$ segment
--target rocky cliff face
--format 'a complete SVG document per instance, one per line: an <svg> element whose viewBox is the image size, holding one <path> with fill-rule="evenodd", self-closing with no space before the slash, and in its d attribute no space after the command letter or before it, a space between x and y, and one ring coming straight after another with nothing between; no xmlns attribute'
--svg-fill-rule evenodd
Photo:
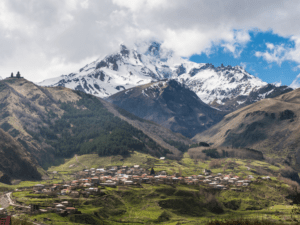
<svg viewBox="0 0 300 225"><path fill-rule="evenodd" d="M180 133L187 137L192 137L196 134L205 130L218 122L223 118L224 114L220 111L211 107L200 100L198 96L184 85L174 80L167 80L139 86L119 92L109 97L107 101L111 102L141 118L153 121L170 129L174 132Z"/></svg>
<svg viewBox="0 0 300 225"><path fill-rule="evenodd" d="M211 105L224 111L233 111L246 105L263 99L271 93L281 92L283 88L276 87L275 85L269 85L258 78L250 74L239 66L215 67L211 64L195 63L175 55L171 50L162 48L160 43L155 42L145 43L138 44L134 49L129 49L125 45L121 45L119 51L107 56L103 59L99 59L83 67L77 72L43 81L38 85L47 86L61 86L70 88L74 90L79 90L100 97L107 97L124 90L137 86L166 79L175 79L179 82L186 85L190 90L194 91L199 98L207 104Z"/></svg>

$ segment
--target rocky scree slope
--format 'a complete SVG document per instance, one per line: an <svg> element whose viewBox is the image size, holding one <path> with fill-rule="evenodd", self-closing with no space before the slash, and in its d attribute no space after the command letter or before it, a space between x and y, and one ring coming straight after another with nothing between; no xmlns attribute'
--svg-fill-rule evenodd
<svg viewBox="0 0 300 225"><path fill-rule="evenodd" d="M97 60L83 67L77 72L42 81L38 85L47 86L61 86L70 88L74 90L79 90L100 97L108 97L116 93L133 87L167 79L176 79L187 86L190 90L194 91L201 100L206 103L224 111L232 111L270 96L274 97L284 92L291 91L291 88L283 87L278 87L272 84L268 84L250 74L239 66L215 67L211 64L195 63L175 55L173 51L162 47L160 42L144 42L138 44L132 49L127 48L125 45L121 45L119 51L105 57Z"/></svg>
<svg viewBox="0 0 300 225"><path fill-rule="evenodd" d="M165 81L161 81L139 86L122 91L115 94L106 99L108 101L116 105L141 118L153 121L165 127L170 129L174 132L180 133L185 136L190 138L198 133L203 131L220 121L223 117L225 113L213 108L201 101L197 95L183 84L180 83L175 80L167 80Z"/></svg>

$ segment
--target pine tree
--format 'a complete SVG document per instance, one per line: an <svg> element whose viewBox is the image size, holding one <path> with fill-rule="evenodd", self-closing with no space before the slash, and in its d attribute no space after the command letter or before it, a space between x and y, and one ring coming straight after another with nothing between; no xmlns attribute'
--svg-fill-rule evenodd
<svg viewBox="0 0 300 225"><path fill-rule="evenodd" d="M14 77L12 72L11 74L11 78L13 78Z"/></svg>
<svg viewBox="0 0 300 225"><path fill-rule="evenodd" d="M16 77L19 78L21 77L19 72L18 70Z"/></svg>
<svg viewBox="0 0 300 225"><path fill-rule="evenodd" d="M155 172L152 166L150 173L150 175L155 175Z"/></svg>

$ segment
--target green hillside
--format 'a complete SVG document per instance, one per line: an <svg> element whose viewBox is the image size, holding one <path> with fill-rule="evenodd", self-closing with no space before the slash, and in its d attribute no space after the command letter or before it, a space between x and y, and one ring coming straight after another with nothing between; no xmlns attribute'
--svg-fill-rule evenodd
<svg viewBox="0 0 300 225"><path fill-rule="evenodd" d="M136 186L119 186L115 188L106 187L101 189L101 194L71 199L69 196L53 196L39 195L33 196L29 191L15 192L13 195L16 200L27 205L35 203L45 207L51 203L66 200L70 201L82 214L62 217L54 213L46 213L28 217L32 220L36 219L41 222L46 218L52 219L43 223L50 224L168 224L207 224L211 220L218 220L246 218L252 220L257 219L262 222L271 221L271 224L294 224L300 220L300 216L294 213L298 208L295 201L296 192L294 188L298 185L294 182L281 176L280 172L284 170L286 166L281 164L273 165L268 162L250 159L227 158L222 160L216 168L213 162L221 159L212 159L204 161L192 159L189 154L185 153L183 159L179 161L171 160L160 160L148 154L135 152L129 156L118 155L101 157L97 154L89 154L72 157L59 166L49 168L48 173L50 174L54 171L59 171L52 182L58 182L59 175L72 180L72 173L85 169L121 165L132 166L136 164L149 170L153 166L156 173L163 170L170 174L179 173L183 176L189 176L195 174L202 174L204 168L211 169L213 173L233 174L242 177L249 175L254 175L253 182L247 187L243 187L243 191L237 191L233 189L221 190L212 189L206 185L186 185L182 184L174 185L161 184L157 185L143 184ZM261 174L264 170L270 173L271 180L263 180L258 178L269 174ZM234 168L228 168L228 164L233 165ZM18 187L22 186L21 182ZM250 165L251 169L247 169Z"/></svg>

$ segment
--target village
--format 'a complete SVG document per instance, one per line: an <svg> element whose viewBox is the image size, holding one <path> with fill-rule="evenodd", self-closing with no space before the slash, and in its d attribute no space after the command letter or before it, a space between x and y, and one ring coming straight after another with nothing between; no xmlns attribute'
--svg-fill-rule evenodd
<svg viewBox="0 0 300 225"><path fill-rule="evenodd" d="M251 175L242 178L231 173L229 174L220 174L222 173L213 174L209 169L203 169L203 174L195 175L184 177L179 174L169 175L164 171L160 171L155 173L153 168L149 171L137 165L131 167L125 166L113 166L105 168L92 168L77 172L73 174L74 180L49 185L37 184L30 188L26 188L26 190L30 190L30 193L35 194L54 196L61 196L62 201L53 203L47 207L40 207L40 204L27 206L23 205L11 204L24 213L28 213L32 214L53 212L63 216L70 214L80 214L81 212L76 209L73 203L62 197L67 196L73 199L79 199L79 197L89 198L91 196L102 196L102 190L106 187L115 188L118 186L125 186L140 187L144 184L155 185L167 184L172 185L204 185L208 188L223 190L229 189L236 191L244 191L245 187L249 186L254 179L255 178ZM261 179L269 180L271 178L267 176L268 177L261 177ZM19 189L15 189L16 192L24 190ZM58 172L54 171L55 175Z"/></svg>

